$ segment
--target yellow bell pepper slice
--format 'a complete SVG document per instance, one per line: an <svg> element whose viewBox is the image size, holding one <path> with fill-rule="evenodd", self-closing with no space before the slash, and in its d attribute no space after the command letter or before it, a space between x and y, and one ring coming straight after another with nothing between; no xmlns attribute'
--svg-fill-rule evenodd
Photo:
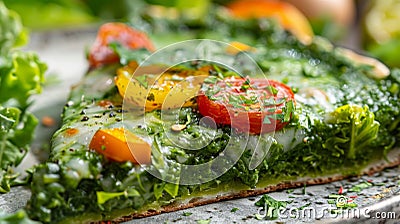
<svg viewBox="0 0 400 224"><path fill-rule="evenodd" d="M193 107L196 103L195 98L199 91L204 80L208 75L208 70L191 70L167 69L164 67L156 65L152 66L134 68L134 66L130 65L118 69L115 81L117 87L120 94L124 99L124 103L126 102L147 112L160 109L164 110L168 109L184 107Z"/></svg>

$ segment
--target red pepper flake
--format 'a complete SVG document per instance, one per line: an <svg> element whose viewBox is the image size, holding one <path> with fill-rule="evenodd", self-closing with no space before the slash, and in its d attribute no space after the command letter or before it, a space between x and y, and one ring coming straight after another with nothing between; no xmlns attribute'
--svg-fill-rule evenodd
<svg viewBox="0 0 400 224"><path fill-rule="evenodd" d="M371 179L367 180L367 182L372 183L373 181L374 180Z"/></svg>
<svg viewBox="0 0 400 224"><path fill-rule="evenodd" d="M343 192L343 187L341 185L338 191L338 194L342 194Z"/></svg>
<svg viewBox="0 0 400 224"><path fill-rule="evenodd" d="M357 195L353 195L348 197L354 199L358 197Z"/></svg>

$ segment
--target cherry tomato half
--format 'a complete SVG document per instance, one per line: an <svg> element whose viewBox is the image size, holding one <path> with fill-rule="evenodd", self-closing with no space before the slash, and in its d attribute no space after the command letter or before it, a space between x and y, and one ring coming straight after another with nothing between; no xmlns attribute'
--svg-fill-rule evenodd
<svg viewBox="0 0 400 224"><path fill-rule="evenodd" d="M217 124L225 125L229 125L241 132L247 132L253 134L258 134L281 130L284 126L288 124L293 114L295 102L294 98L294 94L290 88L284 84L277 81L265 79L236 78L230 77L218 82L214 84L204 84L197 99L198 108L200 114L213 118Z"/></svg>
<svg viewBox="0 0 400 224"><path fill-rule="evenodd" d="M106 64L115 63L119 61L119 57L108 45L113 42L118 42L124 46L133 49L145 48L150 51L154 51L155 49L152 43L146 34L131 27L125 24L121 23L106 23L99 28L97 36L94 43L91 48L89 54L88 58L90 67L97 67Z"/></svg>

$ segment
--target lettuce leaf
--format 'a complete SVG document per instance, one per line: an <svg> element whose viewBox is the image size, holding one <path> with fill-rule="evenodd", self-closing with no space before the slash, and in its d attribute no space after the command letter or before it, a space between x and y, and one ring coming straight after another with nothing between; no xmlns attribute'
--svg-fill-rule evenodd
<svg viewBox="0 0 400 224"><path fill-rule="evenodd" d="M364 148L368 146L371 142L377 138L380 125L375 119L374 113L371 112L367 106L362 107L357 105L345 105L336 109L327 119L327 123L338 125L337 132L333 136L328 139L324 145L324 147L333 147L338 150L347 153L347 158L354 159L356 156L357 152L362 152Z"/></svg>
<svg viewBox="0 0 400 224"><path fill-rule="evenodd" d="M1 73L0 80L0 103L4 103L15 106L25 109L29 104L28 100L31 95L35 94L40 93L42 89L42 85L44 81L44 73L47 68L45 64L41 62L36 54L29 52L25 52L17 51L12 53L9 58L5 58L9 64L4 66L0 68Z"/></svg>
<svg viewBox="0 0 400 224"><path fill-rule="evenodd" d="M12 167L19 165L29 149L30 144L33 138L34 131L38 121L36 117L27 110L30 104L30 95L41 93L44 80L44 74L47 68L45 64L41 62L36 54L29 52L23 52L16 48L27 43L27 33L21 23L19 16L14 12L7 9L1 1L0 3L0 100L0 180L1 184L0 189L0 193L8 192L15 179L16 175L10 171Z"/></svg>

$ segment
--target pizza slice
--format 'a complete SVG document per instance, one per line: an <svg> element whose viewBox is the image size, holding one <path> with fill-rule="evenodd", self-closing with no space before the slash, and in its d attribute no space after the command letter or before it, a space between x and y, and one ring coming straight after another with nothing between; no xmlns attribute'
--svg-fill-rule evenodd
<svg viewBox="0 0 400 224"><path fill-rule="evenodd" d="M377 61L334 46L322 39L315 38L313 42L306 45L278 27L272 25L263 33L275 37L264 39L261 45L252 47L236 42L232 44L208 40L188 41L155 51L155 47L145 34L119 22L102 25L89 55L90 70L72 90L63 112L63 126L54 134L49 160L35 167L32 177L32 196L26 207L30 217L45 222L118 222L230 199L260 194L299 186L325 183L365 173L371 173L400 164L399 137L400 106L399 97L400 74L398 70L390 71Z"/></svg>

